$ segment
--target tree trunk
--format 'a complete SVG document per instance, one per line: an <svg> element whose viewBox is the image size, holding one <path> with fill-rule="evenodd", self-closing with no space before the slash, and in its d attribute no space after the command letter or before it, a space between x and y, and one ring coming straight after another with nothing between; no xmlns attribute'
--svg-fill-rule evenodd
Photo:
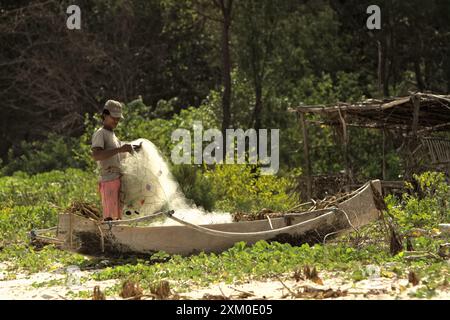
<svg viewBox="0 0 450 320"><path fill-rule="evenodd" d="M256 85L255 83L255 99L254 118L254 129L257 130L261 128L262 105L262 87L261 83L257 83Z"/></svg>
<svg viewBox="0 0 450 320"><path fill-rule="evenodd" d="M424 83L420 66L419 58L415 58L414 61L414 67L416 78L416 79L418 90L422 92L423 91L425 86Z"/></svg>
<svg viewBox="0 0 450 320"><path fill-rule="evenodd" d="M386 35L383 34L378 42L378 73L379 89L379 95L385 97L389 96L389 90L387 60L387 42Z"/></svg>
<svg viewBox="0 0 450 320"><path fill-rule="evenodd" d="M230 36L229 31L231 23L231 16L232 0L227 1L225 0L220 0L220 5L222 12L223 17L222 32L222 56L223 68L222 72L224 89L222 99L222 108L223 112L222 127L222 131L225 138L225 130L230 127L231 121L231 63L229 45Z"/></svg>
<svg viewBox="0 0 450 320"><path fill-rule="evenodd" d="M300 121L302 130L303 140L303 149L305 161L306 176L307 194L308 202L312 197L312 169L310 160L309 145L309 139L307 131L307 126L304 113L300 113Z"/></svg>

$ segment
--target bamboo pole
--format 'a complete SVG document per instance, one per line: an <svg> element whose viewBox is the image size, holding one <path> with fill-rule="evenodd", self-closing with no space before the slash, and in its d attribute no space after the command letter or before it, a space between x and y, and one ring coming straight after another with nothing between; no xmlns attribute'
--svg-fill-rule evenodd
<svg viewBox="0 0 450 320"><path fill-rule="evenodd" d="M347 185L346 190L346 192L349 192L349 188L348 184L352 182L350 171L349 159L348 154L348 138L347 125L345 119L342 114L340 110L339 111L339 117L342 125L343 133L343 141L344 139L343 147L344 159L345 175L347 180L346 185Z"/></svg>
<svg viewBox="0 0 450 320"><path fill-rule="evenodd" d="M307 195L308 199L312 199L312 172L310 159L309 148L309 141L307 131L307 125L305 119L304 113L299 113L300 117L301 127L302 125L303 142L303 146L304 146L303 150L304 154L306 171L307 187Z"/></svg>

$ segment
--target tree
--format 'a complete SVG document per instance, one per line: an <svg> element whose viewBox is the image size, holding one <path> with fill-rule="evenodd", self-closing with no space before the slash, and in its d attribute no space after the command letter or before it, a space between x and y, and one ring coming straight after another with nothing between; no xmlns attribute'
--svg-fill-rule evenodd
<svg viewBox="0 0 450 320"><path fill-rule="evenodd" d="M0 155L4 157L8 149L22 140L35 140L45 138L48 132L74 136L82 134L84 127L84 114L99 112L107 99L115 99L127 102L141 95L148 106L155 110L158 100L177 97L176 110L192 105L198 106L217 81L213 69L206 60L211 51L211 39L205 36L203 19L156 0L118 0L78 1L82 14L81 30L69 30L66 26L66 10L71 1L46 1L10 1L1 3L0 39L0 107L2 114L0 133L2 140ZM185 23L180 27L174 27L180 16Z"/></svg>
<svg viewBox="0 0 450 320"><path fill-rule="evenodd" d="M223 115L222 124L222 131L225 138L225 133L226 129L230 127L231 123L231 76L230 42L230 31L232 16L232 12L233 0L213 0L216 7L219 8L222 15L221 26L222 24L222 37L221 41L222 57L222 64L223 84L224 88L222 100Z"/></svg>
<svg viewBox="0 0 450 320"><path fill-rule="evenodd" d="M251 81L254 89L255 99L255 104L252 114L252 123L249 125L257 130L261 128L263 108L263 89L268 76L271 71L270 64L274 59L274 49L276 45L276 40L280 35L280 23L286 13L284 9L283 3L272 0L263 0L261 1L251 0L239 2L236 8L237 12L235 26L238 50L237 54L239 62L239 66Z"/></svg>

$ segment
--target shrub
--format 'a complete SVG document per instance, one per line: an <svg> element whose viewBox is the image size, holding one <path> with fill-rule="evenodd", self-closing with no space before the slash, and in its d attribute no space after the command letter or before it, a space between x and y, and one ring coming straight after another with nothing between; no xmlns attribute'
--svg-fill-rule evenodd
<svg viewBox="0 0 450 320"><path fill-rule="evenodd" d="M182 165L176 165L171 168L171 171L177 180L179 184L182 191L186 197L194 202L197 206L201 206L208 211L212 211L215 207L216 197L211 191L212 185L211 181L204 174L202 169L196 166L190 165Z"/></svg>
<svg viewBox="0 0 450 320"><path fill-rule="evenodd" d="M434 228L438 224L446 221L450 221L450 186L443 173L433 172L426 172L420 175L414 175L414 178L417 183L417 188L414 188L412 184L408 184L409 193L404 193L400 199L390 195L385 199L388 205L389 213L396 219L403 230L408 230L415 227L426 228Z"/></svg>
<svg viewBox="0 0 450 320"><path fill-rule="evenodd" d="M99 197L97 193L97 179L93 173L88 173L78 169L68 169L64 171L56 170L31 176L23 172L17 172L12 176L4 177L0 177L0 245L25 240L27 232L34 228L46 228L56 225L58 213L65 208L72 202L78 200L93 202L99 205Z"/></svg>
<svg viewBox="0 0 450 320"><path fill-rule="evenodd" d="M210 180L212 186L211 191L217 200L216 201L215 209L232 212L237 211L256 212L264 208L267 208L276 211L281 211L286 210L294 206L296 201L294 196L288 193L291 186L291 182L288 178L271 175L260 175L260 169L253 165L233 165L221 164L216 165L214 169L208 169L205 173L206 178Z"/></svg>
<svg viewBox="0 0 450 320"><path fill-rule="evenodd" d="M0 175L10 175L17 171L22 171L31 174L53 170L63 170L70 167L77 168L85 168L85 163L76 160L74 150L78 144L78 139L76 138L61 136L50 132L46 140L29 142L24 140L15 148L9 150L7 158L6 165L1 168Z"/></svg>

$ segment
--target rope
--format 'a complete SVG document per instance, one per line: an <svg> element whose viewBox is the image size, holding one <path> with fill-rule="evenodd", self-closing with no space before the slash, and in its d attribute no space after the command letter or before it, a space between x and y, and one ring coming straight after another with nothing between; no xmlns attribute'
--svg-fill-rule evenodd
<svg viewBox="0 0 450 320"><path fill-rule="evenodd" d="M271 229L273 230L274 229L270 218L268 214L266 217L267 218Z"/></svg>
<svg viewBox="0 0 450 320"><path fill-rule="evenodd" d="M351 222L348 216L348 215L345 210L341 209L338 210L341 211L345 216L346 217L349 224L354 230L358 235L359 237L359 231Z"/></svg>
<svg viewBox="0 0 450 320"><path fill-rule="evenodd" d="M323 244L326 244L326 240L328 236L334 235L339 233L342 231L336 231L334 232L333 232L326 234L323 240Z"/></svg>
<svg viewBox="0 0 450 320"><path fill-rule="evenodd" d="M58 228L56 227L52 227L47 229L42 229L32 230L34 231L36 235L43 233L44 233L56 230Z"/></svg>
<svg viewBox="0 0 450 320"><path fill-rule="evenodd" d="M240 236L249 237L260 235L265 235L274 234L278 233L282 231L287 231L295 228L299 226L304 225L328 216L335 213L337 209L333 209L328 212L322 215L293 225L271 230L266 231L248 232L243 233L239 232L230 232L215 230L207 228L197 225L190 223L175 217L169 213L163 213L168 217L177 222L181 224L192 228L196 230L210 235L228 237Z"/></svg>
<svg viewBox="0 0 450 320"><path fill-rule="evenodd" d="M56 238L48 237L39 235L35 235L33 239L32 237L32 240L43 240L51 242L60 244L64 243L64 241Z"/></svg>
<svg viewBox="0 0 450 320"><path fill-rule="evenodd" d="M358 236L359 238L360 236L359 229L356 228L351 222L346 211L342 209L338 209L338 211L342 212L345 216L346 217L349 224L354 230ZM343 230L338 230L340 231L337 231L326 234L323 240L323 244L327 243L326 242L326 239L327 237L341 232Z"/></svg>
<svg viewBox="0 0 450 320"><path fill-rule="evenodd" d="M117 225L131 224L137 222L146 221L150 221L159 217L163 215L163 212L159 212L154 214L146 216L136 218L125 220L108 221L104 221L100 222L100 224Z"/></svg>

